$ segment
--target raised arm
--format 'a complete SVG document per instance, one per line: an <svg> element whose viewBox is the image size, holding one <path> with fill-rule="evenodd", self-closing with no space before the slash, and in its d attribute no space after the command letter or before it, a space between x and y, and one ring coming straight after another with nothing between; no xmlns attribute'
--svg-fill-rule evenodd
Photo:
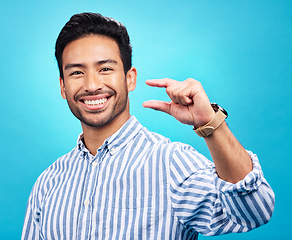
<svg viewBox="0 0 292 240"><path fill-rule="evenodd" d="M144 107L155 109L169 114L182 123L194 126L198 128L210 122L215 116L215 112L211 106L210 102L200 82L193 79L188 79L182 82L181 82L165 78L167 79L161 79L147 80L146 84L153 87L158 87L165 88L167 93L171 100L170 102L166 102L155 100L150 100L143 103ZM218 176L222 179L231 183L235 183L243 179L252 169L252 162L249 155L233 135L224 121L212 134L204 138L210 151L213 160L215 165Z"/></svg>

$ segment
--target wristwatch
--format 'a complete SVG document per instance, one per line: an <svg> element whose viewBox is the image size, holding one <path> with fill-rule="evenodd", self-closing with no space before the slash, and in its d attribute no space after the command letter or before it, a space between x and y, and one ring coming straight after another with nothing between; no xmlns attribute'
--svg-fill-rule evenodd
<svg viewBox="0 0 292 240"><path fill-rule="evenodd" d="M212 134L222 123L228 116L228 115L225 109L222 108L222 107L215 103L211 103L211 105L213 109L216 113L214 117L211 121L206 124L202 126L197 128L195 125L193 129L200 137L206 137Z"/></svg>

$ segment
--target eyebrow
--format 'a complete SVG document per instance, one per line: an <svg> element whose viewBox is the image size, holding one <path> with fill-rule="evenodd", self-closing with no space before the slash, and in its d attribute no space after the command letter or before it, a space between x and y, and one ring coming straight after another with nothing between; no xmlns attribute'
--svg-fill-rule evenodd
<svg viewBox="0 0 292 240"><path fill-rule="evenodd" d="M98 66L101 65L108 63L117 64L119 63L115 60L109 59L106 59L98 61L94 64ZM65 66L65 70L70 69L75 67L84 68L85 68L85 65L81 63L70 63Z"/></svg>

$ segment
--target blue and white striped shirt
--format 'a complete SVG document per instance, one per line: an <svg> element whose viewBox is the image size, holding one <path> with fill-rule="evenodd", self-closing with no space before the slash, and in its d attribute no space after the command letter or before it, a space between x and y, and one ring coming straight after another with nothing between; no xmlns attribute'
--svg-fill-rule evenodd
<svg viewBox="0 0 292 240"><path fill-rule="evenodd" d="M77 146L70 152L60 158L41 174L33 187L28 203L23 230L22 239L150 239L197 239L199 233L206 235L217 235L232 232L246 232L267 222L272 215L274 203L274 195L269 185L264 178L256 155L249 153L253 161L253 170L241 181L236 184L225 182L216 175L214 164L188 145L176 142L172 143L166 138L158 134L150 132L139 123L136 118L132 116L119 131L107 139L94 156L88 151L79 137Z"/></svg>

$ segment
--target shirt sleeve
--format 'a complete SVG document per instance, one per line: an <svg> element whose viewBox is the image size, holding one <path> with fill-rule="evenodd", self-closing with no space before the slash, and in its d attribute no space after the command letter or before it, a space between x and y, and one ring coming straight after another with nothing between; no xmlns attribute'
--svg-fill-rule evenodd
<svg viewBox="0 0 292 240"><path fill-rule="evenodd" d="M39 229L38 218L35 207L36 206L35 201L36 201L34 193L34 187L33 189L28 200L27 206L24 223L22 232L22 236L21 239L24 240L39 240Z"/></svg>
<svg viewBox="0 0 292 240"><path fill-rule="evenodd" d="M170 169L169 173L170 177L170 197L174 215L183 226L191 231L195 231L207 236L212 236L234 232L246 232L252 229L260 226L268 222L273 212L274 204L274 193L264 177L257 157L254 153L248 152L253 162L253 170L242 180L234 184L224 181L218 177L214 164L190 146L186 145L176 145L170 156Z"/></svg>

